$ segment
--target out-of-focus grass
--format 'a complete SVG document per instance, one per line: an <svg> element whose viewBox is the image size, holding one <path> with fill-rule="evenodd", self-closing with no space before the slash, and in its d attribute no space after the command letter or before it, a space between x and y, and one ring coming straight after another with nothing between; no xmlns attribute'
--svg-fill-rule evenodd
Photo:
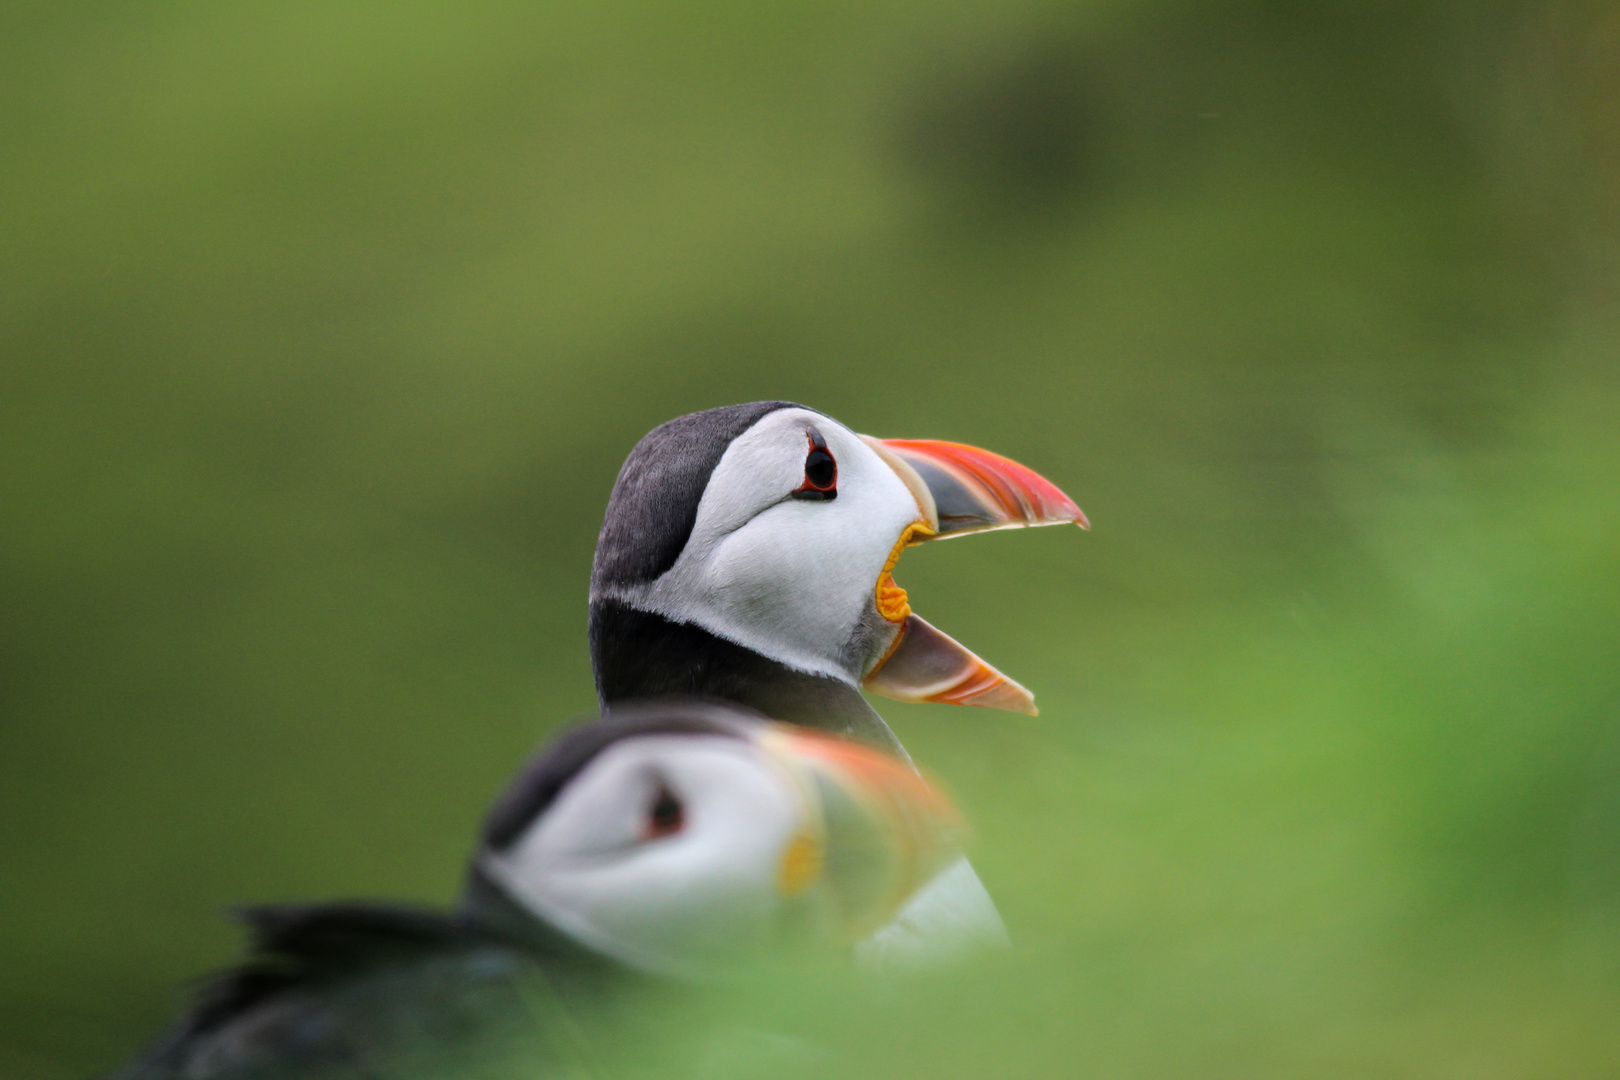
<svg viewBox="0 0 1620 1080"><path fill-rule="evenodd" d="M686 410L763 397L797 398L874 434L959 438L1026 460L1077 496L1097 528L997 535L914 550L898 570L919 610L1039 692L1042 718L883 705L914 753L952 786L976 823L978 862L1020 944L1013 956L930 978L874 1010L783 985L855 1075L1598 1076L1620 1060L1620 671L1620 370L1613 313L1618 21L1601 4L1196 4L1121 0L1090 5L689 5L681 8L464 4L10 6L0 40L0 858L0 1072L74 1077L116 1061L167 1015L178 982L230 956L235 939L217 911L240 900L369 895L448 899L481 806L532 743L593 703L583 641L585 579L601 508L622 455L649 426Z"/></svg>

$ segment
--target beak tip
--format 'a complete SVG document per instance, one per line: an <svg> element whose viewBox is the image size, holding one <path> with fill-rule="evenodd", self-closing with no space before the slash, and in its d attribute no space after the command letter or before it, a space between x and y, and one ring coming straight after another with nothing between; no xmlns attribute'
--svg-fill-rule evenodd
<svg viewBox="0 0 1620 1080"><path fill-rule="evenodd" d="M1060 521L1065 519L1072 522L1083 530L1090 531L1091 525L1082 509L1070 498L1064 496L1063 516L1054 519Z"/></svg>

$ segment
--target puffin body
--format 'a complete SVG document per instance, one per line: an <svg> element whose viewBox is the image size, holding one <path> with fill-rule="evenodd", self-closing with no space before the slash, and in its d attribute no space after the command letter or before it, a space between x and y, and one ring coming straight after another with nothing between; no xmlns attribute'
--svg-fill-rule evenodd
<svg viewBox="0 0 1620 1080"><path fill-rule="evenodd" d="M117 1080L224 1080L228 1078L558 1076L598 1075L603 1057L664 1037L654 999L779 954L785 943L842 948L883 922L947 855L957 822L950 805L901 762L862 746L777 725L716 703L668 702L629 708L565 734L528 767L491 811L460 905L451 912L369 903L260 907L242 913L255 938L248 959L205 986L193 1010Z"/></svg>
<svg viewBox="0 0 1620 1080"><path fill-rule="evenodd" d="M912 612L906 594L891 572L904 547L932 539L1007 527L1088 522L1077 506L1056 487L1024 466L971 446L922 440L882 440L860 435L826 415L791 402L770 401L712 409L668 421L642 438L623 465L610 498L593 565L588 633L598 692L605 707L621 699L692 693L738 702L782 721L835 731L903 756L904 748L860 690L908 701L948 702L1034 713L1033 695ZM953 940L1005 939L998 914L968 863L960 859L874 942L884 951L923 952Z"/></svg>
<svg viewBox="0 0 1620 1080"><path fill-rule="evenodd" d="M492 1075L519 1062L539 1075L566 1075L581 1051L534 1021L528 999L563 991L577 1012L583 1002L612 1002L630 992L633 975L558 936L546 947L535 935L519 940L458 914L385 905L335 904L252 908L240 913L253 934L253 958L209 986L193 1013L165 1039L117 1077L121 1080L164 1080L253 1077L378 1077Z"/></svg>

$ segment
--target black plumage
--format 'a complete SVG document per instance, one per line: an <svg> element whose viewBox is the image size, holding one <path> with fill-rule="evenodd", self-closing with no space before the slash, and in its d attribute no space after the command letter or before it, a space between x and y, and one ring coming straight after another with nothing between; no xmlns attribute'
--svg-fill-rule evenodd
<svg viewBox="0 0 1620 1080"><path fill-rule="evenodd" d="M363 902L249 907L237 913L251 933L247 959L200 986L190 1012L114 1080L259 1080L263 1078L445 1078L591 1076L601 1074L600 1058L614 1048L668 1042L657 1026L669 1010L649 1007L650 1001L690 989L622 964L584 945L520 907L486 876L475 859L459 904L453 911ZM741 713L695 702L636 708L564 732L523 770L487 815L480 851L497 851L515 841L601 751L626 737L651 734L743 735L756 720Z"/></svg>
<svg viewBox="0 0 1620 1080"><path fill-rule="evenodd" d="M454 913L381 905L345 904L251 908L241 913L254 935L249 959L204 986L192 1013L131 1066L116 1075L117 1080L231 1080L266 1077L474 1077L511 1075L513 1070L535 1077L575 1074L598 1054L587 1031L611 1020L618 1033L637 1010L611 1008L651 981L530 920L519 935L466 907Z"/></svg>
<svg viewBox="0 0 1620 1080"><path fill-rule="evenodd" d="M628 586L654 580L673 565L690 537L709 477L731 443L765 416L782 408L803 408L787 401L767 401L716 408L679 417L660 425L639 441L621 468L612 491L594 557L591 586L593 595L607 588Z"/></svg>
<svg viewBox="0 0 1620 1080"><path fill-rule="evenodd" d="M889 727L853 686L832 677L799 671L748 648L724 639L699 626L635 609L613 599L592 602L589 617L590 650L598 692L605 708L617 702L671 695L703 696L740 704L778 720L836 732L905 758L905 751Z"/></svg>

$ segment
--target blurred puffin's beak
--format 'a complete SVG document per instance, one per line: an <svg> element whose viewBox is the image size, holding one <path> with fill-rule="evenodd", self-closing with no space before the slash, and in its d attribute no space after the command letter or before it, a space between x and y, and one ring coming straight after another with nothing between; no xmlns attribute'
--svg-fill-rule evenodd
<svg viewBox="0 0 1620 1080"><path fill-rule="evenodd" d="M907 702L936 702L978 706L1038 715L1031 693L912 612L905 592L893 580L891 571L904 546L962 534L1008 528L1072 523L1089 530L1089 522L1075 502L1049 481L1017 462L972 446L944 441L863 438L913 492L920 518L903 533L875 586L878 611L901 629L887 653L867 672L862 685L874 693Z"/></svg>
<svg viewBox="0 0 1620 1080"><path fill-rule="evenodd" d="M833 736L774 724L761 736L762 745L793 773L806 797L807 821L783 851L778 871L778 888L786 896L799 896L820 888L830 904L837 931L852 943L888 921L901 906L960 852L965 827L950 800L906 762L877 750Z"/></svg>

